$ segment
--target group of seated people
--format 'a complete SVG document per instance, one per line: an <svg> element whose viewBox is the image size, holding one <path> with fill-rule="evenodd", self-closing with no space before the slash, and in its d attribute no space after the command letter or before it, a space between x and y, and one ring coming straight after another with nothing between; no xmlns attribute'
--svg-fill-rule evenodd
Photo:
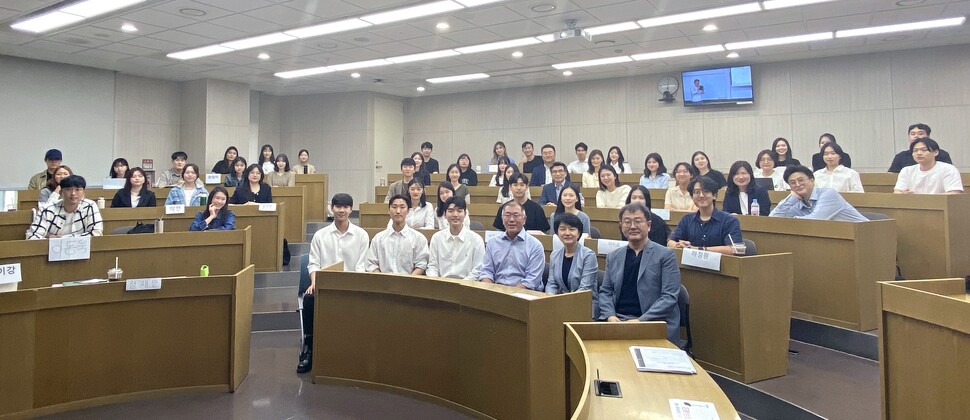
<svg viewBox="0 0 970 420"><path fill-rule="evenodd" d="M210 191L206 189L199 166L188 162L188 155L181 150L171 154L172 168L160 172L155 184L155 188L170 188L163 205L205 206L205 210L198 212L189 229L194 231L211 230L231 230L235 228L235 215L226 205L272 203L272 187L295 186L295 173L311 174L316 172L305 149L299 152L300 165L291 168L286 154L274 155L272 145L263 145L260 164L248 164L234 146L228 147L222 159L213 166L212 172L226 175L223 186L216 186ZM62 164L63 155L60 150L52 149L45 154L46 170L33 176L27 187L31 189L39 189L38 209L26 235L28 239L74 236L99 236L103 234L102 220L98 204L83 195L87 184L85 178L74 174L68 166ZM117 158L112 163L108 178L124 178L124 186L116 191L109 206L115 208L153 207L157 205L156 193L151 188L146 171L140 167L129 168L126 158ZM230 195L225 187L235 187L234 193Z"/></svg>

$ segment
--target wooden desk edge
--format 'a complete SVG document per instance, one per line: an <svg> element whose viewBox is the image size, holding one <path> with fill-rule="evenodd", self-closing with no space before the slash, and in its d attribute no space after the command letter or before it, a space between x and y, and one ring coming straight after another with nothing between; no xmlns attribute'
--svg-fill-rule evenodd
<svg viewBox="0 0 970 420"><path fill-rule="evenodd" d="M450 400L430 394L402 387L367 381L324 376L314 376L312 381L316 384L325 384L350 387L356 387L373 390L392 393L442 406L468 416L483 419L497 420L496 419L478 411Z"/></svg>

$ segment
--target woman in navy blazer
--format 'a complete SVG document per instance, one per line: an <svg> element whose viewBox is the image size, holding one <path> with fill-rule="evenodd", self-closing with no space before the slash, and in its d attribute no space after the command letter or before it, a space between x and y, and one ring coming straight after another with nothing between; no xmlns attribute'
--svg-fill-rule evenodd
<svg viewBox="0 0 970 420"><path fill-rule="evenodd" d="M598 290L596 275L598 268L596 254L580 242L580 238L583 232L583 224L577 216L570 213L563 213L555 219L554 231L563 243L563 247L553 251L550 256L548 279L545 288L545 293L557 294L588 290L592 292L592 311L591 315L593 320L598 319L599 309L597 298Z"/></svg>
<svg viewBox="0 0 970 420"><path fill-rule="evenodd" d="M148 207L156 207L156 197L154 192L149 189L149 185L146 182L146 175L144 170L140 167L136 167L129 170L124 188L118 190L112 200L110 207L115 208ZM133 196L138 198L133 200Z"/></svg>
<svg viewBox="0 0 970 420"><path fill-rule="evenodd" d="M757 200L759 207L759 215L764 216L768 216L772 204L768 195L767 190L757 185L753 180L753 170L750 164L745 161L737 161L731 167L729 172L727 190L725 194L722 206L723 211L734 214L738 214L749 215L752 203ZM746 203L742 207L741 198L741 192L746 194Z"/></svg>

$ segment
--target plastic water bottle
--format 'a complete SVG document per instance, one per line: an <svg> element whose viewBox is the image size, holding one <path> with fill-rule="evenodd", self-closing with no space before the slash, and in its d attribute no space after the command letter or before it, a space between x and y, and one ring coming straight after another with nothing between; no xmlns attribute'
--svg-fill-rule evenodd
<svg viewBox="0 0 970 420"><path fill-rule="evenodd" d="M756 216L760 216L760 206L758 203L757 199L753 199L750 210L750 215Z"/></svg>

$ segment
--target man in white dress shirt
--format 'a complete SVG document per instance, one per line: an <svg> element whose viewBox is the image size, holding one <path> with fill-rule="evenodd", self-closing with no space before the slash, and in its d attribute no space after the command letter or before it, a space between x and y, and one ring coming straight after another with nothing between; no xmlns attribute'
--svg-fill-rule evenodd
<svg viewBox="0 0 970 420"><path fill-rule="evenodd" d="M338 193L332 197L330 209L335 222L315 232L311 242L307 268L310 275L310 284L302 290L304 308L301 314L303 321L304 347L300 356L297 373L307 373L312 368L312 342L315 284L317 271L342 261L344 271L364 271L364 258L368 248L369 237L366 231L360 227L351 223L349 219L352 211L353 199L348 193Z"/></svg>
<svg viewBox="0 0 970 420"><path fill-rule="evenodd" d="M410 207L410 201L408 197L401 195L394 195L389 200L389 214L392 222L391 226L377 234L372 240L366 256L365 271L372 272L423 275L428 267L428 242L424 235L406 224L406 216Z"/></svg>
<svg viewBox="0 0 970 420"><path fill-rule="evenodd" d="M449 224L449 230L441 230L433 235L430 242L427 276L441 277L471 280L478 280L485 251L485 243L481 236L467 228L464 224L467 207L465 200L461 197L451 197L444 204L446 209L445 216Z"/></svg>
<svg viewBox="0 0 970 420"><path fill-rule="evenodd" d="M577 159L567 165L568 173L581 174L588 171L587 155L588 147L583 141L575 145L575 152Z"/></svg>
<svg viewBox="0 0 970 420"><path fill-rule="evenodd" d="M911 143L910 151L917 164L905 167L900 171L893 191L898 194L961 194L964 190L961 175L958 169L953 165L937 160L940 151L938 143L930 138L926 137L916 139Z"/></svg>

